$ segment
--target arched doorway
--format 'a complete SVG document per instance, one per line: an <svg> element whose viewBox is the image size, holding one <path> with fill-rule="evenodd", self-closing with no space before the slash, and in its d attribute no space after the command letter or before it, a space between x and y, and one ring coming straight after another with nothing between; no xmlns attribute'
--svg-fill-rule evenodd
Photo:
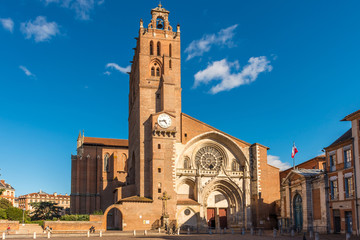
<svg viewBox="0 0 360 240"><path fill-rule="evenodd" d="M227 219L229 214L228 215L230 205L227 197L220 191L216 190L211 193L207 199L207 219L208 227L213 229L216 228L225 229L223 228L228 228L228 223Z"/></svg>
<svg viewBox="0 0 360 240"><path fill-rule="evenodd" d="M115 207L108 212L106 217L107 217L106 229L109 230L122 230L122 223L123 221L122 214L120 211L120 210Z"/></svg>
<svg viewBox="0 0 360 240"><path fill-rule="evenodd" d="M301 194L296 194L294 198L294 202L293 206L294 210L294 226L297 231L301 231L302 230L303 222L303 214L302 203L302 199L300 195Z"/></svg>

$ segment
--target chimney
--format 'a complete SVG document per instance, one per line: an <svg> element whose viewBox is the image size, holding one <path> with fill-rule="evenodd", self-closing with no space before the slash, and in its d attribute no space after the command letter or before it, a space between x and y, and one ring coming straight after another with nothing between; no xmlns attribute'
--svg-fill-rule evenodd
<svg viewBox="0 0 360 240"><path fill-rule="evenodd" d="M5 184L5 180L0 180L0 181L4 186Z"/></svg>
<svg viewBox="0 0 360 240"><path fill-rule="evenodd" d="M57 192L56 191L53 195L56 197L57 196Z"/></svg>

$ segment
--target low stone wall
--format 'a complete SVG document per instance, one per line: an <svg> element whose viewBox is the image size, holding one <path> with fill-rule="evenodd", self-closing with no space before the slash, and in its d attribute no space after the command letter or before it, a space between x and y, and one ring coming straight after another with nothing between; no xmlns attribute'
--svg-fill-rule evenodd
<svg viewBox="0 0 360 240"><path fill-rule="evenodd" d="M89 230L91 226L94 226L96 230L105 230L103 229L102 228L102 222L100 221L45 221L44 223L45 229L48 225L53 231L85 231Z"/></svg>
<svg viewBox="0 0 360 240"><path fill-rule="evenodd" d="M15 230L19 230L19 221L14 221L0 220L0 232L2 232L6 231L9 226L11 231Z"/></svg>

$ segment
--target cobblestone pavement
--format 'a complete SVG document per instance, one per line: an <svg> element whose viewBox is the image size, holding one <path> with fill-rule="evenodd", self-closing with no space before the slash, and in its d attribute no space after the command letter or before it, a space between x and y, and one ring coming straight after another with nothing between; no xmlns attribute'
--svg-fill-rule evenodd
<svg viewBox="0 0 360 240"><path fill-rule="evenodd" d="M51 237L52 239L65 240L93 240L97 239L108 240L124 240L129 239L164 240L175 240L179 239L192 240L219 240L223 239L230 240L237 240L241 239L248 240L257 240L274 239L270 233L266 234L262 236L252 236L249 234L244 235L238 234L211 234L213 235L205 234L192 234L170 235L158 234L152 233L146 236L139 233L135 236L129 233L114 234L114 233L111 234L105 233L101 239L98 234L93 234L88 238L85 233L81 236L77 236L69 234L67 235L55 235ZM331 234L327 235L320 235L320 240L345 240L346 238L344 234ZM277 236L275 239L288 240L304 240L303 235L296 235L295 237L287 236ZM5 239L30 239L34 238L31 235L23 236L10 235ZM36 239L46 239L46 235L39 235ZM360 237L351 236L351 240L359 240ZM306 239L310 240L310 238L307 234Z"/></svg>

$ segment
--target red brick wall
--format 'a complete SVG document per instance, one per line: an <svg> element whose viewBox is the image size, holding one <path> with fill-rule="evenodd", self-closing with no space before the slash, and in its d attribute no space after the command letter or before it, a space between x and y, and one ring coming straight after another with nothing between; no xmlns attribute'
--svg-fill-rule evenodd
<svg viewBox="0 0 360 240"><path fill-rule="evenodd" d="M2 232L6 231L9 226L10 226L10 230L12 231L13 230L18 230L19 228L19 221L14 221L0 220L0 231Z"/></svg>

